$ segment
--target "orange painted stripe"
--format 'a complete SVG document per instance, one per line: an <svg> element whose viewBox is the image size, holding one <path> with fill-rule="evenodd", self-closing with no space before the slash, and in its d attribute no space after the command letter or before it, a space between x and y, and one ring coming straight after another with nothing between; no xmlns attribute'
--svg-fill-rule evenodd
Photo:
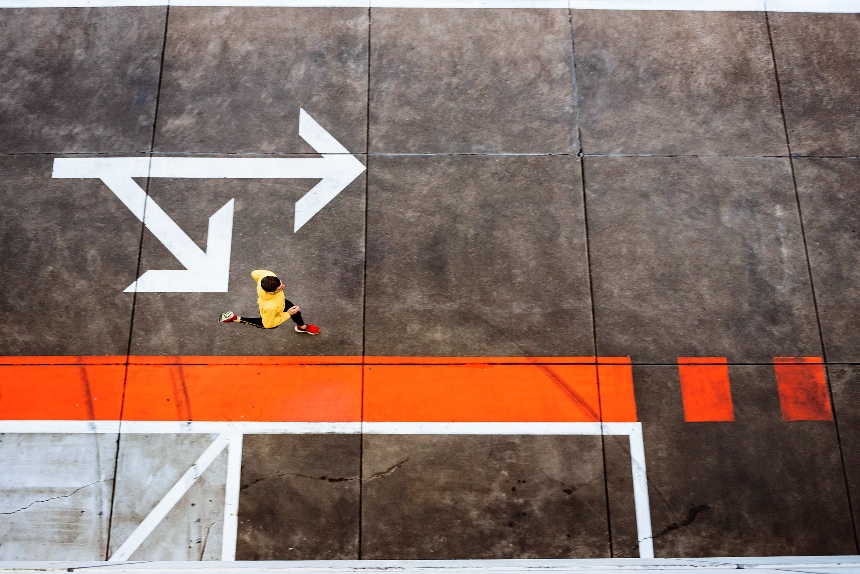
<svg viewBox="0 0 860 574"><path fill-rule="evenodd" d="M408 357L386 356L369 356L364 358L364 364L369 365L435 365L516 364L582 364L593 365L597 362L595 357L488 357L418 357L412 356ZM630 360L626 357L619 358L601 357L600 362L609 362L618 361L624 364L629 364Z"/></svg>
<svg viewBox="0 0 860 574"><path fill-rule="evenodd" d="M114 365L84 364L76 365L32 364L12 365L0 367L0 420L119 420L123 382L126 368L124 364Z"/></svg>
<svg viewBox="0 0 860 574"><path fill-rule="evenodd" d="M774 357L774 366L779 394L783 420L790 421L813 420L826 421L833 420L833 416L827 386L826 376L822 357Z"/></svg>
<svg viewBox="0 0 860 574"><path fill-rule="evenodd" d="M520 359L520 364L503 364L439 365L432 367L398 364L365 366L364 419L371 422L398 421L435 422L595 422L600 420L597 379L598 371L593 364L534 364ZM619 371L607 364L605 373L608 391L604 397L604 412L610 411L615 420L635 421L635 401L632 395L632 376L620 371L632 369L621 365ZM610 403L617 400L625 404L615 408Z"/></svg>
<svg viewBox="0 0 860 574"><path fill-rule="evenodd" d="M600 357L597 369L603 422L634 422L638 420L636 409L631 361L630 357Z"/></svg>
<svg viewBox="0 0 860 574"><path fill-rule="evenodd" d="M289 362L284 364L251 365L133 365L129 367L123 420L170 421L245 421L264 422L285 421L308 422L345 422L361 420L361 365L303 365Z"/></svg>
<svg viewBox="0 0 860 574"><path fill-rule="evenodd" d="M703 357L695 358L683 357L678 359L680 380L684 408L685 420L689 422L707 422L734 421L734 415L727 361L726 357Z"/></svg>
<svg viewBox="0 0 860 574"><path fill-rule="evenodd" d="M553 358L554 363L537 363L535 358L483 357L464 364L464 358L421 358L373 357L362 367L360 357L130 357L126 366L124 357L3 357L0 368L0 420L118 420L122 404L124 420L168 421L359 422L362 409L362 370L364 375L365 421L455 422L460 421L536 422L599 421L602 408L604 421L636 421L630 358Z"/></svg>
<svg viewBox="0 0 860 574"><path fill-rule="evenodd" d="M363 361L361 356L130 356L128 362L132 365L273 365L277 366L290 365L361 365Z"/></svg>

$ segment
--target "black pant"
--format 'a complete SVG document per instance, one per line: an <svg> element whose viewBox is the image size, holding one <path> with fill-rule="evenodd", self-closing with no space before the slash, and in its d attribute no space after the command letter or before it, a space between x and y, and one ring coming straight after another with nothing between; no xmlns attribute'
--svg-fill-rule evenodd
<svg viewBox="0 0 860 574"><path fill-rule="evenodd" d="M241 322L255 326L259 328L264 328L261 318L248 318L242 317L240 321ZM291 318L298 326L302 326L305 324L303 320L300 311L291 316ZM285 300L285 305L284 310L285 312L294 305L288 300Z"/></svg>

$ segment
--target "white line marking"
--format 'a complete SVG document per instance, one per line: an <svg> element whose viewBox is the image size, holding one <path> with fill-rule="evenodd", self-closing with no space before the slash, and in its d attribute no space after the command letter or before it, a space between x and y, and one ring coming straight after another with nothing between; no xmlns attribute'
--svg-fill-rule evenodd
<svg viewBox="0 0 860 574"><path fill-rule="evenodd" d="M52 178L99 178L164 245L186 269L182 270L149 270L126 288L125 292L228 292L234 206L233 198L209 218L207 245L205 252L177 225L133 179L147 177L196 178L241 178L245 179L290 178L317 179L321 180L295 203L294 232L298 230L321 210L367 168L323 128L304 110L300 109L299 135L320 154L322 158L193 158L183 157L57 158L54 162Z"/></svg>
<svg viewBox="0 0 860 574"><path fill-rule="evenodd" d="M78 421L38 420L30 421L2 420L0 424L0 433L43 434L86 434L109 433L136 434L217 434L229 432L236 432L244 434L360 434L362 424L358 422L219 422L137 421Z"/></svg>
<svg viewBox="0 0 860 574"><path fill-rule="evenodd" d="M241 468L241 443L243 434L328 434L425 435L556 435L561 436L612 435L629 437L635 508L640 558L653 558L652 530L643 438L641 423L537 422L371 422L359 423L267 422L202 422L131 421L122 423L121 432L125 434L140 433L220 433L217 439L150 514L110 560L128 559L132 553L214 459L229 443L222 554L222 560L233 560L235 556L235 541L237 529L238 496ZM117 433L119 421L0 421L0 433ZM133 538L136 544L129 550L125 547L130 545ZM211 453L219 443L221 447L215 453Z"/></svg>
<svg viewBox="0 0 860 574"><path fill-rule="evenodd" d="M635 423L635 431L629 434L631 462L633 479L634 501L640 558L654 558L653 539L647 478L645 462L644 442L641 423Z"/></svg>
<svg viewBox="0 0 860 574"><path fill-rule="evenodd" d="M601 431L601 424L583 422L579 423L499 422L459 422L455 423L437 422L364 422L361 430L365 434L420 435L574 435L599 435ZM626 431L618 434L628 434Z"/></svg>
<svg viewBox="0 0 860 574"><path fill-rule="evenodd" d="M128 560L131 556L181 498L191 487L229 443L231 436L227 433L221 433L215 440L201 455L127 539L108 561L121 561Z"/></svg>
<svg viewBox="0 0 860 574"><path fill-rule="evenodd" d="M238 532L238 515L241 479L242 449L243 435L232 431L229 435L227 473L225 487L225 500L222 539L221 561L235 561Z"/></svg>
<svg viewBox="0 0 860 574"><path fill-rule="evenodd" d="M185 7L274 7L297 8L332 8L355 7L359 8L492 9L569 9L620 10L715 11L762 11L766 8L772 12L847 13L860 13L860 0L0 0L0 8L53 8L162 6Z"/></svg>

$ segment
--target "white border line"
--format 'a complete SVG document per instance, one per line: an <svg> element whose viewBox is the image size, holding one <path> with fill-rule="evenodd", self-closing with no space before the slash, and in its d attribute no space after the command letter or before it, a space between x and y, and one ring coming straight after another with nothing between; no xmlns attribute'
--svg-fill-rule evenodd
<svg viewBox="0 0 860 574"><path fill-rule="evenodd" d="M434 9L438 8L459 9L569 9L616 10L717 11L757 11L823 13L860 13L860 0L0 0L0 8L74 8L170 6L175 7L273 7L296 8L413 8Z"/></svg>
<svg viewBox="0 0 860 574"><path fill-rule="evenodd" d="M183 422L161 421L0 421L0 433L36 433L91 434L95 433L150 434L169 434L192 433L217 434L215 441L200 457L110 559L126 561L160 521L223 449L228 447L228 464L225 498L222 561L235 560L242 445L243 434L309 434L434 435L613 435L629 437L635 508L640 558L653 558L654 554L643 437L641 423L537 422L384 422L347 423L291 422Z"/></svg>
<svg viewBox="0 0 860 574"><path fill-rule="evenodd" d="M231 442L232 436L226 432L217 436L215 440L209 445L193 464L150 512L125 541L114 553L109 559L110 562L127 561L146 539L162 521L184 495L196 482L201 475ZM224 522L226 528L228 520L227 508L225 508ZM233 546L233 559L235 559L235 540Z"/></svg>

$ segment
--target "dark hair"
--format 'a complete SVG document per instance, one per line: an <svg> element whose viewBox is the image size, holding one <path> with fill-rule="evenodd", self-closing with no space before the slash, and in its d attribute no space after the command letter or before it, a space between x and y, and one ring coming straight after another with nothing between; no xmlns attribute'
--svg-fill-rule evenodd
<svg viewBox="0 0 860 574"><path fill-rule="evenodd" d="M260 285L265 292L273 293L280 287L281 283L280 279L275 276L267 276L261 279Z"/></svg>

